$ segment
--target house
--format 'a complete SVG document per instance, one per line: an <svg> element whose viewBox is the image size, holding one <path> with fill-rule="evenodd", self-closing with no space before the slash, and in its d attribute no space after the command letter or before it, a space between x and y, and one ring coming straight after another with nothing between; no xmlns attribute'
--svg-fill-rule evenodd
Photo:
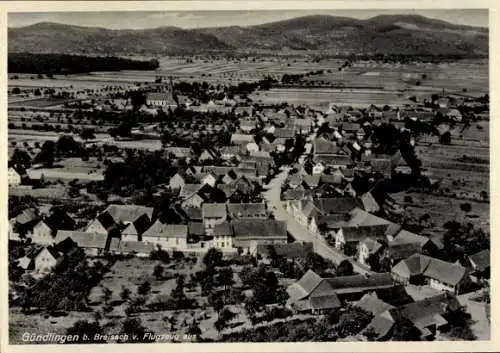
<svg viewBox="0 0 500 353"><path fill-rule="evenodd" d="M471 270L477 275L488 278L490 277L490 249L486 249L472 255L468 256L468 263Z"/></svg>
<svg viewBox="0 0 500 353"><path fill-rule="evenodd" d="M311 190L316 188L319 184L320 180L320 175L309 175L307 174L303 176L302 185L306 188Z"/></svg>
<svg viewBox="0 0 500 353"><path fill-rule="evenodd" d="M299 312L312 312L314 313L337 308L341 306L343 302L358 300L365 294L371 292L384 289L391 289L397 286L389 273L378 273L370 275L363 275L341 276L330 278L322 278L313 271L309 269L299 280L288 287L287 290L289 297L287 304Z"/></svg>
<svg viewBox="0 0 500 353"><path fill-rule="evenodd" d="M194 207L199 208L205 200L199 194L199 193L203 186L203 184L186 184L182 187L179 195L182 199L181 204L184 207Z"/></svg>
<svg viewBox="0 0 500 353"><path fill-rule="evenodd" d="M292 128L278 128L274 130L274 135L276 138L289 139L294 139L295 137L295 130Z"/></svg>
<svg viewBox="0 0 500 353"><path fill-rule="evenodd" d="M325 164L320 161L316 161L318 162L313 162L312 169L312 174L315 175L321 175L324 171L326 168Z"/></svg>
<svg viewBox="0 0 500 353"><path fill-rule="evenodd" d="M256 121L251 119L245 118L247 119L240 119L239 122L239 126L240 130L244 133L248 133L254 129L256 128Z"/></svg>
<svg viewBox="0 0 500 353"><path fill-rule="evenodd" d="M377 294L373 292L365 294L359 301L353 303L353 306L363 310L366 312L370 313L375 317L382 313L386 311L394 308L394 306L385 302L378 298Z"/></svg>
<svg viewBox="0 0 500 353"><path fill-rule="evenodd" d="M286 244L288 239L287 232L286 223L282 221L267 219L237 219L232 221L233 231L234 235L233 244L234 247L241 247L244 253L256 254L258 244Z"/></svg>
<svg viewBox="0 0 500 353"><path fill-rule="evenodd" d="M113 238L110 243L109 252L116 255L133 255L139 257L149 257L152 251L156 249L154 244L147 242L131 241L127 241L121 240L117 238Z"/></svg>
<svg viewBox="0 0 500 353"><path fill-rule="evenodd" d="M383 243L375 239L368 237L359 242L357 252L357 259L360 263L369 265L368 260L370 256L379 252L383 247Z"/></svg>
<svg viewBox="0 0 500 353"><path fill-rule="evenodd" d="M17 186L21 184L21 175L12 167L8 169L8 185L11 186Z"/></svg>
<svg viewBox="0 0 500 353"><path fill-rule="evenodd" d="M346 218L351 218L334 234L335 240L335 247L340 250L344 248L347 243L356 247L360 244L358 243L366 238L386 242L391 241L400 229L400 226L391 222L371 214L358 208L354 208Z"/></svg>
<svg viewBox="0 0 500 353"><path fill-rule="evenodd" d="M202 151L202 152L198 158L198 159L200 162L213 161L216 157L213 152L210 151L206 149Z"/></svg>
<svg viewBox="0 0 500 353"><path fill-rule="evenodd" d="M185 178L179 173L177 173L171 177L169 181L169 187L173 190L181 189L185 184Z"/></svg>
<svg viewBox="0 0 500 353"><path fill-rule="evenodd" d="M190 148L178 147L166 147L164 150L167 155L172 155L176 158L179 159L183 159L190 158L191 156L191 150Z"/></svg>
<svg viewBox="0 0 500 353"><path fill-rule="evenodd" d="M225 160L229 160L244 153L247 149L242 145L235 145L233 146L225 146L221 148L219 152L221 156L221 158Z"/></svg>
<svg viewBox="0 0 500 353"><path fill-rule="evenodd" d="M250 153L251 153L259 151L259 145L257 143L253 142L250 142L246 144L246 151Z"/></svg>
<svg viewBox="0 0 500 353"><path fill-rule="evenodd" d="M205 232L210 236L213 232L215 225L220 224L226 221L227 217L227 213L226 204L222 203L204 203L202 206L202 213L203 223L205 227Z"/></svg>
<svg viewBox="0 0 500 353"><path fill-rule="evenodd" d="M317 163L322 163L325 167L340 168L347 168L348 166L353 164L353 162L350 155L336 154L325 154L323 155L319 155L315 156L314 161L317 165Z"/></svg>
<svg viewBox="0 0 500 353"><path fill-rule="evenodd" d="M110 230L112 228L116 226L125 229L131 224L134 224L137 220L141 223L147 220L151 221L153 214L153 208L149 207L133 205L118 205L112 204L107 207L105 211L100 214L87 228L86 231L90 233L98 232L97 233L107 234ZM128 231L132 231L131 227ZM145 215L147 217L141 217Z"/></svg>
<svg viewBox="0 0 500 353"><path fill-rule="evenodd" d="M166 92L151 92L147 94L146 99L146 104L151 107L172 108L178 107L177 106L177 104L174 99L172 94L170 94Z"/></svg>
<svg viewBox="0 0 500 353"><path fill-rule="evenodd" d="M322 184L340 185L342 183L343 179L343 174L341 170L340 169L336 169L330 174L322 174L320 180L321 184Z"/></svg>
<svg viewBox="0 0 500 353"><path fill-rule="evenodd" d="M253 114L253 107L249 106L238 106L233 109L234 114L238 116L245 117L251 117Z"/></svg>
<svg viewBox="0 0 500 353"><path fill-rule="evenodd" d="M154 224L142 234L142 241L148 243L152 244L156 246L161 246L162 249L169 249L167 250L175 249L182 250L187 248L187 238L188 232L187 225L169 224L165 224L160 222L160 220L156 220Z"/></svg>
<svg viewBox="0 0 500 353"><path fill-rule="evenodd" d="M107 241L112 239L106 234L85 232L79 231L73 231L59 230L56 235L55 240L56 243L60 243L67 240L68 238L72 240L76 245L84 250L87 255L92 256L99 256L108 250L109 246Z"/></svg>
<svg viewBox="0 0 500 353"><path fill-rule="evenodd" d="M193 177L200 182L201 185L208 185L212 187L214 187L217 181L217 176L210 172L203 172L201 173L195 174Z"/></svg>
<svg viewBox="0 0 500 353"><path fill-rule="evenodd" d="M267 212L265 203L227 203L227 212L228 216L232 219L255 219L257 218L266 219L268 215Z"/></svg>
<svg viewBox="0 0 500 353"><path fill-rule="evenodd" d="M420 254L414 254L409 257L401 261L392 268L391 272L397 280L403 283L421 284L427 282L430 287L443 291L447 291L456 294L461 294L469 289L471 283L471 279L469 275L469 271L464 267L458 264L450 263Z"/></svg>
<svg viewBox="0 0 500 353"><path fill-rule="evenodd" d="M31 231L36 223L40 220L40 217L37 210L33 208L26 208L19 214L13 219L13 227L17 232L21 234L26 233Z"/></svg>
<svg viewBox="0 0 500 353"><path fill-rule="evenodd" d="M363 210L370 213L375 213L381 210L379 205L373 196L371 192L366 192L359 197L362 207Z"/></svg>
<svg viewBox="0 0 500 353"><path fill-rule="evenodd" d="M24 270L32 272L33 275L38 276L42 276L49 273L58 265L64 260L64 255L56 250L55 246L45 246L32 249L23 257L17 260L19 267L23 268Z"/></svg>
<svg viewBox="0 0 500 353"><path fill-rule="evenodd" d="M387 158L371 158L370 161L371 171L372 173L382 175L385 179L390 179L392 174L392 163L391 159Z"/></svg>
<svg viewBox="0 0 500 353"><path fill-rule="evenodd" d="M36 244L45 245L50 245L54 242L54 238L57 232L57 230L54 225L50 222L44 220L40 220L33 228L31 236L32 242Z"/></svg>
<svg viewBox="0 0 500 353"><path fill-rule="evenodd" d="M442 316L448 313L457 310L460 306L459 301L453 296L445 293L398 307L389 309L376 316L369 325L367 329L373 329L376 335L376 340L381 341L391 339L394 327L401 319L409 320L420 333L422 340L429 340L433 338L439 330L444 330L447 326L449 322Z"/></svg>
<svg viewBox="0 0 500 353"><path fill-rule="evenodd" d="M253 135L249 134L247 134L233 133L231 136L231 144L234 145L242 145L246 146L250 143L255 143Z"/></svg>
<svg viewBox="0 0 500 353"><path fill-rule="evenodd" d="M322 278L312 270L308 270L298 281L290 285L286 290L289 296L286 305L298 312L305 313L309 312L314 314L329 310L340 308L342 304L333 289L329 284L327 280Z"/></svg>
<svg viewBox="0 0 500 353"><path fill-rule="evenodd" d="M125 223L125 226L121 233L121 239L127 241L141 241L143 233L151 226L151 219L145 214L143 214L132 222Z"/></svg>
<svg viewBox="0 0 500 353"><path fill-rule="evenodd" d="M223 250L226 249L231 249L233 246L233 231L230 223L226 221L221 223L215 224L211 233L213 237L212 246Z"/></svg>

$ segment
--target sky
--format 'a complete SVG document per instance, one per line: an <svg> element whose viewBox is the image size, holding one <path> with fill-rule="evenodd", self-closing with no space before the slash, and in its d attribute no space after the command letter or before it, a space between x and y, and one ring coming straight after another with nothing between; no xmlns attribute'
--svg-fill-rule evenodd
<svg viewBox="0 0 500 353"><path fill-rule="evenodd" d="M488 13L486 9L438 10L409 10L400 9L396 10L332 10L254 11L189 11L175 12L169 11L141 12L137 11L131 12L62 12L8 13L8 27L19 27L31 25L40 22L54 22L81 26L98 27L113 29L136 29L153 28L167 26L173 26L184 28L218 27L235 25L248 26L283 20L306 15L313 15L317 14L349 17L364 19L383 14L417 14L446 21L457 24L488 27Z"/></svg>

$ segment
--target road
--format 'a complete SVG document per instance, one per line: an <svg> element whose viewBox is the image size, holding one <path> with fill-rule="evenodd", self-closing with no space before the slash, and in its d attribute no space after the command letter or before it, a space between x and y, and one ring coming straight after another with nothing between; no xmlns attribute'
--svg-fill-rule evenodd
<svg viewBox="0 0 500 353"><path fill-rule="evenodd" d="M268 209L273 210L276 219L286 221L288 232L298 241L309 242L313 242L315 252L321 256L332 261L337 265L347 259L353 264L353 268L355 272L363 274L370 274L371 272L332 247L328 246L324 239L317 235L312 233L294 219L289 213L285 211L281 202L281 188L288 175L288 170L286 169L281 172L272 179L268 186L267 190L263 193L268 205Z"/></svg>

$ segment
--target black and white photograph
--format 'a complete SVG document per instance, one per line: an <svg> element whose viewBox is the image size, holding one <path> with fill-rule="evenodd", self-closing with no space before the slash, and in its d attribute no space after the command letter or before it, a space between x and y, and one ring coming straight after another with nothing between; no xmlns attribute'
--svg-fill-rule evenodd
<svg viewBox="0 0 500 353"><path fill-rule="evenodd" d="M153 343L394 342L490 341L490 48L489 9L376 9L148 11L145 5L136 11L8 12L7 31L8 217L8 280L8 345Z"/></svg>

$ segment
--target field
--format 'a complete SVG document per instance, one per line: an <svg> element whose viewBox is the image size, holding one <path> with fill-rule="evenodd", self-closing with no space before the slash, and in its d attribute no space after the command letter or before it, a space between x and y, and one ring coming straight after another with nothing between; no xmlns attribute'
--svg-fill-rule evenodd
<svg viewBox="0 0 500 353"><path fill-rule="evenodd" d="M349 90L333 89L287 88L278 88L255 93L250 97L255 101L265 104L272 104L286 102L293 104L307 104L315 106L323 106L333 103L337 105L349 105L355 107L365 107L372 104L379 105L402 105L411 103L406 94L401 93L394 91L383 91L356 89Z"/></svg>

